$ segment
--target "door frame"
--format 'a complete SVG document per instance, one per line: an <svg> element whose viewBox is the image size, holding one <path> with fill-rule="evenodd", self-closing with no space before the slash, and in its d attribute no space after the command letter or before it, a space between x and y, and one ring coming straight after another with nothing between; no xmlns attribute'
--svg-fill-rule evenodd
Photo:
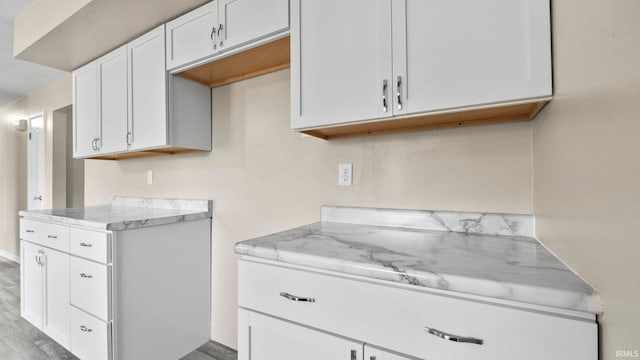
<svg viewBox="0 0 640 360"><path fill-rule="evenodd" d="M45 133L46 129L46 112L40 112L27 118L28 124L27 162L27 206L29 210L44 209L45 175L45 149L46 137ZM36 139L33 134L33 130L34 126L33 121L41 119L42 128L41 133L38 137L41 143L39 148L34 148L35 141ZM34 182L32 169L34 160L37 156L40 158L39 166L40 178L37 184ZM39 187L39 194L35 195L36 186ZM40 196L40 199L35 199L35 196Z"/></svg>

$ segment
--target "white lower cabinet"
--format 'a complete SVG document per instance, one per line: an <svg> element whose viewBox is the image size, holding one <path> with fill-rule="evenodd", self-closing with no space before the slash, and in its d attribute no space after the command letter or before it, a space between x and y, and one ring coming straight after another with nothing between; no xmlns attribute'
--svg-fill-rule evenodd
<svg viewBox="0 0 640 360"><path fill-rule="evenodd" d="M413 286L327 272L317 272L312 269L287 267L275 262L243 257L239 264L239 359L294 359L301 349L335 349L335 354L326 355L321 359L364 359L368 360L427 359L534 360L597 359L597 326L594 315L580 312L540 307L525 304L494 301L489 298L462 298L460 294L434 294ZM358 343L365 344L363 354L361 344L355 357L351 357L351 347ZM278 349L272 349L268 342L280 342ZM276 350L288 355L274 356L267 355Z"/></svg>
<svg viewBox="0 0 640 360"><path fill-rule="evenodd" d="M211 315L210 288L210 219L115 231L101 231L22 218L21 223L21 316L83 360L174 360L180 358L209 340Z"/></svg>
<svg viewBox="0 0 640 360"><path fill-rule="evenodd" d="M36 244L21 240L21 316L30 322L64 347L69 349L69 280L68 276L69 268L69 255L65 253Z"/></svg>

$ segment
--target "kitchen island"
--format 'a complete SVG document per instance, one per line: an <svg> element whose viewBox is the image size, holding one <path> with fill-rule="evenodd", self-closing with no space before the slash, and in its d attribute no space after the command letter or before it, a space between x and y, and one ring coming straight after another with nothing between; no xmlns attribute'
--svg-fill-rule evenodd
<svg viewBox="0 0 640 360"><path fill-rule="evenodd" d="M21 316L83 360L123 360L149 358L173 360L181 357L208 341L210 336L211 286L210 274L212 201L114 197L111 204L68 209L20 211L21 265Z"/></svg>

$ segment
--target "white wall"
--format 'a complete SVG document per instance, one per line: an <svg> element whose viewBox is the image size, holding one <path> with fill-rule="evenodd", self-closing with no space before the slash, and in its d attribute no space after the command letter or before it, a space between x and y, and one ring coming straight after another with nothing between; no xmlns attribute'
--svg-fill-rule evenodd
<svg viewBox="0 0 640 360"><path fill-rule="evenodd" d="M380 207L532 213L531 136L529 122L460 129L411 133L398 135L326 141L300 135L290 130L289 101L289 70L279 72L213 89L213 152L111 162L96 160L86 161L85 201L88 205L108 202L113 195L213 199L215 203L213 231L213 300L212 339L236 347L236 257L232 248L236 242L318 221L320 205L327 204ZM337 187L337 167L339 162L352 162L354 166L354 187L345 188ZM154 185L146 185L146 170L154 170Z"/></svg>
<svg viewBox="0 0 640 360"><path fill-rule="evenodd" d="M536 231L539 238L601 292L605 307L604 316L600 317L601 359L619 359L615 351L640 351L640 268L638 259L640 244L636 230L640 206L640 0L567 0L553 2L554 58L555 98L534 123L533 132L534 158L534 208L536 216Z"/></svg>

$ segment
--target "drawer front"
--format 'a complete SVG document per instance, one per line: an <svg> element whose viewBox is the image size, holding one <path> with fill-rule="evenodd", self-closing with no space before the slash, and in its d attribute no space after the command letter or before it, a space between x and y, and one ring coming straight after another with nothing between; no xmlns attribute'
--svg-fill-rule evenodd
<svg viewBox="0 0 640 360"><path fill-rule="evenodd" d="M467 358L492 360L517 358L523 360L579 358L597 360L597 325L593 322L564 318L522 310L420 292L315 273L244 261L239 262L239 306L258 311L379 346L425 359L458 359ZM315 302L295 301L299 297L310 298ZM455 338L470 342L454 342Z"/></svg>
<svg viewBox="0 0 640 360"><path fill-rule="evenodd" d="M110 320L110 313L109 308L111 271L110 266L100 264L72 256L70 260L70 300L71 304L95 316L104 321Z"/></svg>
<svg viewBox="0 0 640 360"><path fill-rule="evenodd" d="M70 322L71 328L71 352L79 358L87 360L110 360L111 338L111 324L100 320L82 311L72 307L71 310L71 318Z"/></svg>
<svg viewBox="0 0 640 360"><path fill-rule="evenodd" d="M20 220L20 238L43 246L48 247L65 252L69 252L69 228L65 226L28 219L22 218Z"/></svg>
<svg viewBox="0 0 640 360"><path fill-rule="evenodd" d="M70 250L71 254L96 261L105 264L111 262L110 253L110 234L96 231L74 228L70 228Z"/></svg>

